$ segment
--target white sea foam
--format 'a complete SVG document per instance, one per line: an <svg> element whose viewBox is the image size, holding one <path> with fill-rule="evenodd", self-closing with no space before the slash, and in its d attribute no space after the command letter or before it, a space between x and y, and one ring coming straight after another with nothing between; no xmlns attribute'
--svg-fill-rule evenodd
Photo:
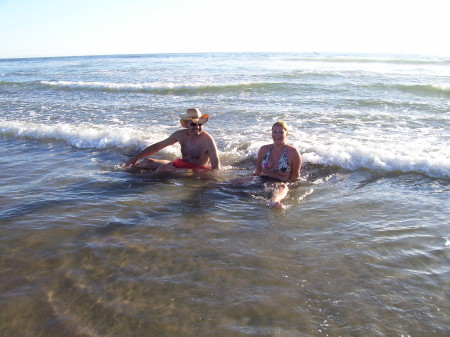
<svg viewBox="0 0 450 337"><path fill-rule="evenodd" d="M2 134L11 134L18 137L27 137L37 139L52 139L65 141L67 143L78 148L96 148L101 149L109 147L117 147L136 146L143 143L141 134L129 128L108 127L89 125L73 125L62 123L54 125L49 125L20 122L16 121L12 122L2 122L0 124L0 130Z"/></svg>
<svg viewBox="0 0 450 337"><path fill-rule="evenodd" d="M119 90L139 90L172 89L176 86L172 83L124 83L104 82L92 81L94 82L80 81L41 81L42 84L55 87L79 88L96 89Z"/></svg>
<svg viewBox="0 0 450 337"><path fill-rule="evenodd" d="M141 83L123 82L115 83L117 82L81 81L41 81L40 83L44 85L60 88L79 89L109 90L126 91L150 91L185 90L190 90L204 88L216 88L238 86L245 86L254 84L258 85L259 84L246 81L236 81L223 83L209 82L176 83L172 82L151 82Z"/></svg>
<svg viewBox="0 0 450 337"><path fill-rule="evenodd" d="M298 140L293 144L301 151L304 163L338 166L348 170L367 169L384 172L418 172L433 177L450 179L450 154L444 150L428 151L416 144L409 146L398 144L383 145L375 142L363 143L357 140L345 141L336 140L332 142L316 139L313 143L307 144ZM95 149L116 148L120 150L130 148L141 149L168 136L166 133L119 126L83 124L79 125L61 124L50 125L29 123L14 121L0 121L0 133L6 135L12 135L16 137L28 137L34 139L50 139L62 141L77 148L84 149L91 148ZM219 142L219 152L225 165L248 158L255 160L258 148L266 142L259 141L243 143L241 139L236 139L225 142ZM163 150L173 156L179 155L179 149L176 145Z"/></svg>
<svg viewBox="0 0 450 337"><path fill-rule="evenodd" d="M323 144L317 144L306 149L303 155L304 162L326 165L335 165L350 170L354 170L363 168L377 171L388 172L418 172L427 175L431 177L450 178L450 155L443 150L441 151L429 152L421 150L415 150L411 148L406 148L404 144L391 144L384 146L376 143L360 144L356 143L351 146L344 144L335 143L331 145Z"/></svg>

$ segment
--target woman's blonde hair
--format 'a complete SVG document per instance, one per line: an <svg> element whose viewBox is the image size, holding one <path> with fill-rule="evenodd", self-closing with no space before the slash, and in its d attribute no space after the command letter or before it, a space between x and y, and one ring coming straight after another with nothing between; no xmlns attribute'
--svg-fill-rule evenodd
<svg viewBox="0 0 450 337"><path fill-rule="evenodd" d="M277 122L273 124L272 129L276 126L278 125L282 127L286 132L288 132L288 128L287 124L283 121L277 121Z"/></svg>

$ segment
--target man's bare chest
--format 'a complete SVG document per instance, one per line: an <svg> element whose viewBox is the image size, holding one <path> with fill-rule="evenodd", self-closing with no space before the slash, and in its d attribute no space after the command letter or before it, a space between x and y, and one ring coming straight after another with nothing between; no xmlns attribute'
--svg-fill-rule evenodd
<svg viewBox="0 0 450 337"><path fill-rule="evenodd" d="M187 139L182 142L181 143L181 151L183 155L183 157L193 158L197 158L198 159L203 157L206 153L206 147L204 143L201 139L197 139L196 138L192 139Z"/></svg>

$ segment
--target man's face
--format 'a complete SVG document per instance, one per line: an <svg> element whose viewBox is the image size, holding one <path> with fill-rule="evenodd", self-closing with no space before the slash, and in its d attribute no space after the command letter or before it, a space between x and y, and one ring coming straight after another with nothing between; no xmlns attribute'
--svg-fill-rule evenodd
<svg viewBox="0 0 450 337"><path fill-rule="evenodd" d="M189 131L195 134L200 134L202 131L202 124L198 124L193 122L188 122L186 123Z"/></svg>

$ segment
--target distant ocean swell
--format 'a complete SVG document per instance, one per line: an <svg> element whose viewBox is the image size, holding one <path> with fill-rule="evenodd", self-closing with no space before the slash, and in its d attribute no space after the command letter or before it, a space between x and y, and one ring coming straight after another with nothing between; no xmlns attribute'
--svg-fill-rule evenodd
<svg viewBox="0 0 450 337"><path fill-rule="evenodd" d="M445 66L450 64L450 59L443 57L439 59L428 59L403 58L394 58L380 57L378 58L374 57L370 58L364 57L339 57L327 56L323 57L319 55L314 56L316 57L294 57L287 59L290 61L296 62L300 61L305 62L313 62L336 63L377 63L385 64L424 65L441 65Z"/></svg>
<svg viewBox="0 0 450 337"><path fill-rule="evenodd" d="M393 87L403 91L410 92L417 94L429 95L433 96L442 97L446 97L450 98L450 85L438 85L418 84L413 84L409 85L396 85Z"/></svg>
<svg viewBox="0 0 450 337"><path fill-rule="evenodd" d="M50 87L54 89L67 90L80 90L93 91L116 92L145 92L162 95L171 94L188 94L217 93L221 92L226 93L245 91L270 92L268 91L289 93L301 90L315 90L314 85L309 81L304 83L300 82L244 82L187 84L163 83L135 83L71 81L40 81L28 83L16 82L4 82L0 81L0 86L7 87L20 87L33 86L37 89ZM381 92L394 89L403 92L432 97L445 98L450 98L450 86L443 84L393 84L385 83L363 84L348 84L347 82L346 87L356 92L359 90L376 90ZM333 92L341 90L343 88L329 88ZM284 75L294 78L301 75Z"/></svg>
<svg viewBox="0 0 450 337"><path fill-rule="evenodd" d="M375 54L371 55L355 54L346 56L326 53L310 53L300 56L290 53L276 54L275 58L287 61L296 62L313 62L336 63L377 63L415 65L450 65L450 58L446 55L427 57L423 55L406 55L398 56L386 54ZM150 59L155 61L168 59L175 60L175 62L182 62L185 57L190 58L201 57L203 54L186 54L182 55L172 54L132 54L128 55L106 55L101 57L112 61L125 59L132 60L137 60ZM87 68L91 67L93 61L97 60L100 56L83 56L84 63L79 62L80 57L55 57L51 59L47 58L42 58L22 59L18 58L10 59L1 59L0 62L17 63L27 62L30 64L38 64L52 60L72 60L77 61L76 69L83 68ZM221 53L220 56L224 57L228 56L233 59L237 59L252 60L251 54L229 53ZM257 53L254 58L259 60L259 56Z"/></svg>
<svg viewBox="0 0 450 337"><path fill-rule="evenodd" d="M345 143L321 141L316 139L313 145L299 141L293 143L302 153L304 164L314 164L328 166L337 166L347 170L369 169L379 172L401 172L406 173L413 172L420 173L433 178L450 179L450 160L444 150L432 151L411 149L409 153L405 152L405 147L384 146L374 143L363 144L356 141L350 145ZM15 122L0 121L0 135L11 137L61 141L80 149L101 149L114 148L123 153L129 152L131 147L135 150L143 148L153 142L164 138L168 135L125 127L101 125L81 125L59 124L51 125L22 122ZM224 165L232 165L236 162L255 161L257 148L251 145L251 141L244 142L239 139L218 140L218 143L223 143L221 155ZM164 151L173 155L178 151L174 148L169 148Z"/></svg>
<svg viewBox="0 0 450 337"><path fill-rule="evenodd" d="M56 88L64 89L93 90L113 92L115 91L119 92L122 91L126 92L130 91L147 92L157 94L172 94L199 93L230 92L256 88L262 88L267 87L272 88L280 84L276 83L257 83L245 82L227 83L223 84L219 83L195 84L154 83L124 83L102 82L90 82L80 81L76 82L70 81L41 81L40 83L45 86L50 86Z"/></svg>

